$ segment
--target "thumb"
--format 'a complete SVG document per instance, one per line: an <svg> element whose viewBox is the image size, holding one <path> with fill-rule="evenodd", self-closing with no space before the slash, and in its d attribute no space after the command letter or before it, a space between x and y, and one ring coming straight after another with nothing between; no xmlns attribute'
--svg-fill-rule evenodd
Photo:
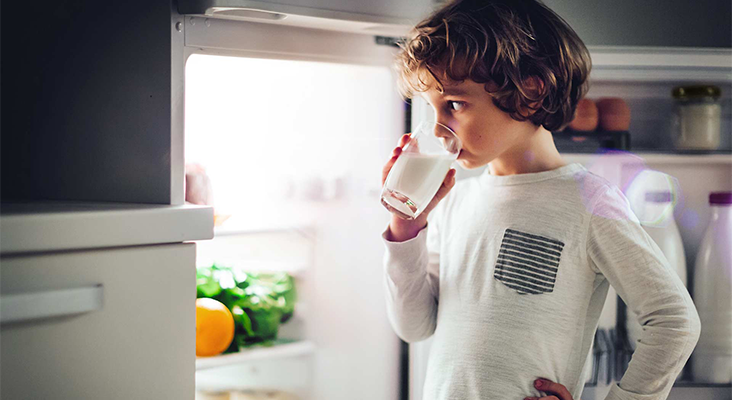
<svg viewBox="0 0 732 400"><path fill-rule="evenodd" d="M456 181L455 177L456 175L456 171L454 168L449 170L442 184L431 201L422 213L428 213L437 206L442 199L447 196L447 195L454 186Z"/></svg>

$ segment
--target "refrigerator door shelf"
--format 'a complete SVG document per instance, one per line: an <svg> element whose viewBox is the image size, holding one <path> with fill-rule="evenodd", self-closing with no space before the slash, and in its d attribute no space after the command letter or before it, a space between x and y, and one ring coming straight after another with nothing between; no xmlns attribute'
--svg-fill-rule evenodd
<svg viewBox="0 0 732 400"><path fill-rule="evenodd" d="M235 353L225 354L212 357L198 357L196 360L196 371L201 370L242 363L255 362L261 360L271 360L281 358L306 356L314 353L315 349L315 343L308 341L295 341L284 339L278 339L272 347L259 347L245 350Z"/></svg>

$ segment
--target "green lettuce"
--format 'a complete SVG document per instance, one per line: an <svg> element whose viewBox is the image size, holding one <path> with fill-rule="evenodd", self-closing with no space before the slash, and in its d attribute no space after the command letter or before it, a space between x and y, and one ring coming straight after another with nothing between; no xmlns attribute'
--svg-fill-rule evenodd
<svg viewBox="0 0 732 400"><path fill-rule="evenodd" d="M279 326L290 319L294 313L294 308L297 297L294 280L289 274L284 272L266 273L259 273L247 272L237 269L212 265L211 267L197 268L197 296L216 299L228 307L234 317L235 323L235 337L227 352L237 352L240 348L255 345L268 345L277 338Z"/></svg>

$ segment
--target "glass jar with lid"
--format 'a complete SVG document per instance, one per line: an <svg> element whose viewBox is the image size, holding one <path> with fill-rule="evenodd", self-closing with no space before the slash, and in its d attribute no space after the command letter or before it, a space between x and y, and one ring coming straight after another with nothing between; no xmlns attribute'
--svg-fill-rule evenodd
<svg viewBox="0 0 732 400"><path fill-rule="evenodd" d="M720 144L721 114L721 105L719 101L721 90L716 86L696 85L676 87L672 91L672 95L676 101L672 137L675 148L681 150L715 150L719 148Z"/></svg>

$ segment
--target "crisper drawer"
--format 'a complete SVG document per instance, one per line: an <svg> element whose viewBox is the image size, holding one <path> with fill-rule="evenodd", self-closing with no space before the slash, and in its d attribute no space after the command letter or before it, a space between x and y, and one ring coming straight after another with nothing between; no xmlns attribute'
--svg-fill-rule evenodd
<svg viewBox="0 0 732 400"><path fill-rule="evenodd" d="M0 291L3 323L0 327L0 355L2 359L0 397L7 400L36 399L193 399L195 366L195 243L175 244L0 257Z"/></svg>

